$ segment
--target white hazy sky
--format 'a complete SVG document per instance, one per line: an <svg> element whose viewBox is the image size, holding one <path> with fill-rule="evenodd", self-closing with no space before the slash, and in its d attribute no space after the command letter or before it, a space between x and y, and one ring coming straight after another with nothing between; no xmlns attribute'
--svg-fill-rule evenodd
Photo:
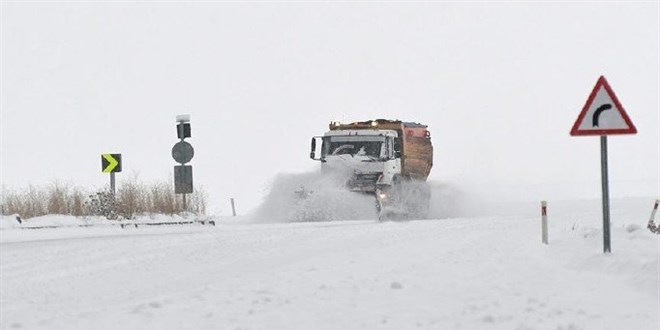
<svg viewBox="0 0 660 330"><path fill-rule="evenodd" d="M275 174L313 171L320 165L308 159L310 137L324 133L330 120L400 119L428 124L433 136L436 160L430 179L437 182L471 182L493 187L536 187L522 192L528 198L597 197L600 191L599 137L569 137L569 131L599 76L605 75L640 133L609 138L611 196L660 195L659 2L418 2L264 3L168 2L1 1L1 149L0 170L2 185L15 188L58 180L86 187L100 187L108 183L108 175L100 173L100 153L122 153L124 171L118 175L118 181L137 175L145 181L166 180L172 176L171 146L176 142L175 115L191 113L195 156L193 160L195 183L209 191L216 213L228 214L227 199L234 196L243 211L257 206Z"/></svg>

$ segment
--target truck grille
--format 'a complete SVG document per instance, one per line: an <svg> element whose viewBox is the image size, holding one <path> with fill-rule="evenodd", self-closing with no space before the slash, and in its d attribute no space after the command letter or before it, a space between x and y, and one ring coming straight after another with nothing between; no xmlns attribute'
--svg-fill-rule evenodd
<svg viewBox="0 0 660 330"><path fill-rule="evenodd" d="M361 173L359 174L355 174L354 176L348 183L349 188L354 191L375 191L376 185L381 173Z"/></svg>

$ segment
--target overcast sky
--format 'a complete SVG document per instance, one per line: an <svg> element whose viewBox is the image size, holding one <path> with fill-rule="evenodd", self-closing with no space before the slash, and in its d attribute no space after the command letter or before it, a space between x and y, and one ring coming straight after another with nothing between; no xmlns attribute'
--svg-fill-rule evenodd
<svg viewBox="0 0 660 330"><path fill-rule="evenodd" d="M100 153L110 152L123 154L123 172L117 175L119 181L135 175L146 181L169 179L172 175L171 147L176 143L175 115L191 114L194 182L209 191L215 213L228 214L227 198L234 197L243 211L256 207L276 174L314 171L321 165L308 158L310 137L324 133L330 120L350 121L383 118L413 121L429 125L435 146L434 167L430 178L435 182L474 182L493 187L530 187L528 198L597 197L600 192L599 137L569 137L569 132L599 76L604 74L638 130L638 135L609 137L611 195L616 196L656 196L660 194L659 2L565 2L317 3L109 2L1 2L1 181L4 186L16 188L58 180L86 187L102 187L110 179L100 171Z"/></svg>

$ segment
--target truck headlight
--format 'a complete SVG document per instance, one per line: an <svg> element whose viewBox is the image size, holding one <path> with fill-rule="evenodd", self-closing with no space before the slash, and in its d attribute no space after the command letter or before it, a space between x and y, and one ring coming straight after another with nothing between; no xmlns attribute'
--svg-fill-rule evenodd
<svg viewBox="0 0 660 330"><path fill-rule="evenodd" d="M387 194L383 192L379 192L377 195L380 200L383 200L387 198Z"/></svg>

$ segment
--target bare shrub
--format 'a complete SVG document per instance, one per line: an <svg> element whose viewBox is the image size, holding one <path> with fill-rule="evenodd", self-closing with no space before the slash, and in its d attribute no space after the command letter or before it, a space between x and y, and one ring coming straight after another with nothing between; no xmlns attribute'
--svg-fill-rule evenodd
<svg viewBox="0 0 660 330"><path fill-rule="evenodd" d="M68 201L68 209L70 214L78 217L87 215L89 215L85 213L84 203L85 199L85 193L79 188L75 188L72 192Z"/></svg>
<svg viewBox="0 0 660 330"><path fill-rule="evenodd" d="M71 189L69 185L56 181L44 187L36 187L30 184L28 188L21 191L16 191L3 189L2 199L1 203L3 206L1 211L3 215L16 214L20 214L24 219L50 214L54 214L73 215L80 216L84 215L83 205L84 195L80 188Z"/></svg>
<svg viewBox="0 0 660 330"><path fill-rule="evenodd" d="M171 182L167 183L161 183L153 183L150 188L150 206L151 204L150 213L166 214L170 215L178 213L181 211L178 207L176 201L176 196Z"/></svg>
<svg viewBox="0 0 660 330"><path fill-rule="evenodd" d="M5 215L18 214L22 207L22 199L18 197L21 196L14 191L9 190L3 187L2 200L1 205L2 203L2 214Z"/></svg>
<svg viewBox="0 0 660 330"><path fill-rule="evenodd" d="M33 217L40 216L47 214L47 201L49 200L46 191L38 188L32 185L30 185L25 195L25 199L23 199L23 204L21 208L23 209L23 213L16 212L25 218L29 218Z"/></svg>
<svg viewBox="0 0 660 330"><path fill-rule="evenodd" d="M144 213L149 209L145 206L149 203L145 200L146 192L142 185L134 181L127 181L122 184L119 189L116 196L117 202L117 213L126 219L133 219L135 215Z"/></svg>
<svg viewBox="0 0 660 330"><path fill-rule="evenodd" d="M182 196L174 193L174 186L172 181L145 184L138 181L136 176L119 184L116 196L106 189L92 193L84 189L56 181L44 187L36 187L30 184L27 189L20 191L9 190L4 187L0 199L0 212L4 215L18 214L25 219L50 214L58 214L78 216L101 216L111 219L132 219L139 215L148 214L163 214L170 215L182 213L183 209ZM206 214L208 197L203 188L197 188L193 194L187 194L188 212L195 214Z"/></svg>
<svg viewBox="0 0 660 330"><path fill-rule="evenodd" d="M190 197L188 201L188 211L194 214L206 214L207 204L207 195L203 188L195 188L193 194L189 195Z"/></svg>
<svg viewBox="0 0 660 330"><path fill-rule="evenodd" d="M68 200L69 198L69 186L64 185L57 181L55 181L49 185L46 189L45 193L47 197L48 202L47 207L47 214L69 214Z"/></svg>
<svg viewBox="0 0 660 330"><path fill-rule="evenodd" d="M40 216L47 213L47 195L45 191L36 188L31 184L28 188L22 191L4 191L2 196L3 200L3 215L19 214L25 218Z"/></svg>

